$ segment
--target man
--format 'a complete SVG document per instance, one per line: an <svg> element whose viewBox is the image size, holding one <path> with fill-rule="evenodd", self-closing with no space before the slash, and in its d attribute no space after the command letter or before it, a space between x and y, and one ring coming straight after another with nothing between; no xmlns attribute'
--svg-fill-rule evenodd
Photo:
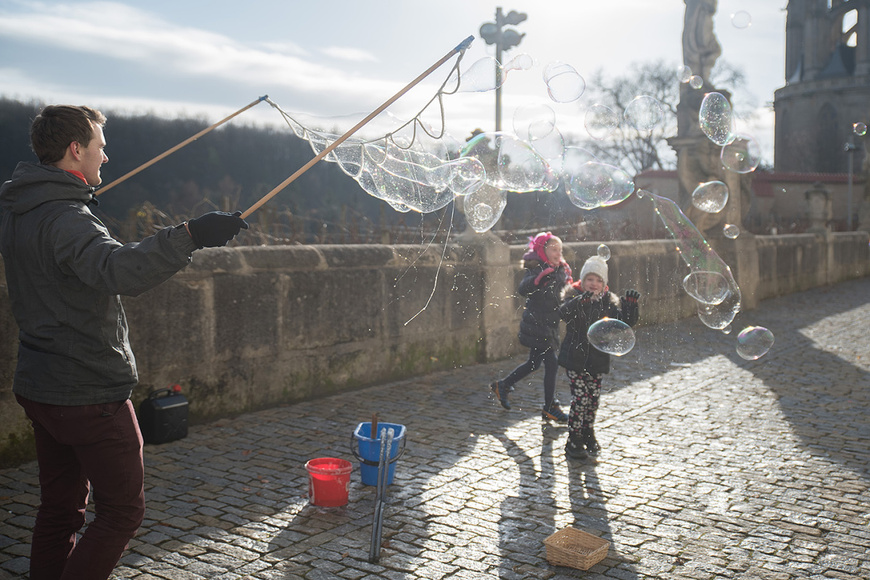
<svg viewBox="0 0 870 580"><path fill-rule="evenodd" d="M19 162L11 179L0 186L0 242L12 310L20 330L19 356L12 389L33 425L42 497L34 528L30 560L32 580L107 579L144 517L144 472L141 436L130 396L138 378L120 295L137 295L160 284L189 263L194 249L226 245L247 224L238 213L211 212L177 227L166 228L140 242L123 244L112 238L102 222L91 213L95 187L101 183L100 168L108 160L103 129L106 119L100 112L83 106L46 106L31 124L31 144L40 164ZM76 545L76 533L82 528L91 485L97 514Z"/></svg>

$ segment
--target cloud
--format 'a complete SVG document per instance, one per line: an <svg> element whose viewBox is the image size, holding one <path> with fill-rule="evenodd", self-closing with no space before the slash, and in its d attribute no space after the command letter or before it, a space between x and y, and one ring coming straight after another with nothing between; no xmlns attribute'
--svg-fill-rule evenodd
<svg viewBox="0 0 870 580"><path fill-rule="evenodd" d="M374 94L389 94L395 83L368 78L355 78L350 83L346 71L327 66L308 58L305 51L291 44L251 46L223 35L171 23L144 10L113 2L87 2L79 4L26 4L20 13L0 10L0 35L7 40L113 59L169 77L180 76L249 84L253 87L281 87L312 95L339 92L350 98L359 98ZM335 58L360 61L373 59L372 55L361 50L331 47L320 51Z"/></svg>
<svg viewBox="0 0 870 580"><path fill-rule="evenodd" d="M330 57L335 59L353 62L378 62L378 60L375 56L368 52L360 49L349 47L340 47L335 46L331 47L327 47L321 50L322 53Z"/></svg>

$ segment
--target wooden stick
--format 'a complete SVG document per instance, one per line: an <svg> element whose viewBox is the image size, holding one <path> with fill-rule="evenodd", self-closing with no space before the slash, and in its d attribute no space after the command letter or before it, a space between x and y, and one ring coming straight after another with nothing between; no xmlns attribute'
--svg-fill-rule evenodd
<svg viewBox="0 0 870 580"><path fill-rule="evenodd" d="M473 42L474 36L470 36L452 50L383 104L348 131L333 142L302 167L241 214L242 219L246 218L313 166L361 128L382 112L389 106L447 61L456 53L466 49Z"/></svg>
<svg viewBox="0 0 870 580"><path fill-rule="evenodd" d="M106 191L119 184L187 145L202 136L266 99L268 99L268 94L252 102L234 113L206 128L196 134L145 163L96 191L95 195L100 195Z"/></svg>

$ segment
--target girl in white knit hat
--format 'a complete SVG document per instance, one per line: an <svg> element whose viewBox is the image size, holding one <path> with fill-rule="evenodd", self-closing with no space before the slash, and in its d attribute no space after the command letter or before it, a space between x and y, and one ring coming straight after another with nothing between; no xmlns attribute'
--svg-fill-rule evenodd
<svg viewBox="0 0 870 580"><path fill-rule="evenodd" d="M622 299L608 290L608 263L600 256L592 256L584 264L581 270L579 280L565 289L559 315L566 323L566 333L561 345L558 357L559 364L565 368L569 379L572 398L568 419L569 436L566 445L566 457L581 460L598 454L600 447L595 437L593 426L599 403L602 377L609 372L610 355L597 349L589 343L587 336L588 329L593 323L606 317L620 320L632 327L637 321L639 313L638 302L640 294L634 290L628 290Z"/></svg>

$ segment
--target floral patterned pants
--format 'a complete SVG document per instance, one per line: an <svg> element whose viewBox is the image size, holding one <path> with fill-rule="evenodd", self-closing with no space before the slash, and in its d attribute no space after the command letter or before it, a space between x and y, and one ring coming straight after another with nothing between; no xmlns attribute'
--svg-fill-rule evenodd
<svg viewBox="0 0 870 580"><path fill-rule="evenodd" d="M567 376L570 382L570 387L572 398L570 409L568 415L568 432L578 437L584 428L591 427L594 423L600 397L602 375L592 375L584 371L580 372L567 370Z"/></svg>

